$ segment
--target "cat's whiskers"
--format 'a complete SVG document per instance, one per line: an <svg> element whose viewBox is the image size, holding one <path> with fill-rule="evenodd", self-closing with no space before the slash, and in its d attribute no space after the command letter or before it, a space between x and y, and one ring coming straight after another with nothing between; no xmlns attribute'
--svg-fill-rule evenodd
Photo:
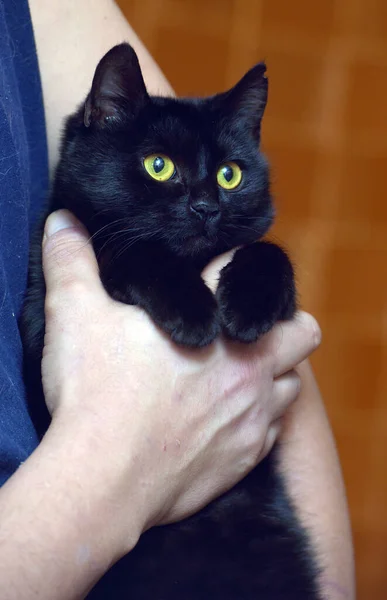
<svg viewBox="0 0 387 600"><path fill-rule="evenodd" d="M141 231L137 228L128 228L121 230L110 233L108 238L98 252L98 255L103 251L108 244L114 241L116 241L117 237L125 235L132 232L136 232Z"/></svg>
<svg viewBox="0 0 387 600"><path fill-rule="evenodd" d="M80 251L84 248L98 236L100 236L102 232L110 227L115 226L120 222L127 222L127 218L120 218L105 225L98 230L85 241L85 243L75 250L73 253L74 256ZM106 232L103 234L113 236L116 234L123 232L125 230L121 230L118 232L114 232L110 233ZM131 231L138 231L138 228L133 228ZM125 231L129 231L129 229Z"/></svg>
<svg viewBox="0 0 387 600"><path fill-rule="evenodd" d="M241 214L233 214L233 218L239 218L245 220L254 220L261 223L263 222L264 223L272 221L272 217L262 217L252 216L248 216Z"/></svg>
<svg viewBox="0 0 387 600"><path fill-rule="evenodd" d="M136 243L142 240L147 240L153 239L163 231L163 227L161 227L155 231L151 233L146 233L142 232L142 233L128 240L127 243L117 249L117 253L114 253L109 263L110 264L113 260L117 260L121 256L128 250ZM116 232L119 233L126 233L126 231Z"/></svg>
<svg viewBox="0 0 387 600"><path fill-rule="evenodd" d="M126 221L126 219L122 218L117 219L114 221L108 223L99 229L90 237L88 241L90 242L91 241L105 230L123 221Z"/></svg>
<svg viewBox="0 0 387 600"><path fill-rule="evenodd" d="M79 249L81 249L91 242L93 239L100 235L103 231L125 219L121 218L109 223L102 227L98 230L92 235L91 235L85 243L86 244Z"/></svg>
<svg viewBox="0 0 387 600"><path fill-rule="evenodd" d="M257 231L257 227L252 227L245 225L240 224L236 224L232 226L234 231L239 231L243 229L257 233L257 235L260 233L258 229Z"/></svg>
<svg viewBox="0 0 387 600"><path fill-rule="evenodd" d="M228 232L223 230L220 230L219 233L219 237L220 239L224 239L226 242L231 236L232 235Z"/></svg>

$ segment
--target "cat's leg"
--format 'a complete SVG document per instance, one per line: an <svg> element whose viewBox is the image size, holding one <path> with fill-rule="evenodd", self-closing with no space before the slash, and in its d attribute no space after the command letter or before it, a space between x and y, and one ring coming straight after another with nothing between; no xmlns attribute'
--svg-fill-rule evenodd
<svg viewBox="0 0 387 600"><path fill-rule="evenodd" d="M268 242L259 242L240 249L236 252L232 261L222 269L217 294L217 298L224 332L229 338L245 342L253 342L270 330L277 321L291 318L296 310L296 294L293 269L287 254L278 246Z"/></svg>
<svg viewBox="0 0 387 600"><path fill-rule="evenodd" d="M216 299L202 279L198 270L194 269L191 265L160 253L156 258L155 254L136 261L137 268L133 268L133 259L126 265L131 264L127 276L122 277L122 270L120 277L116 276L103 278L105 287L111 296L120 301L141 306L161 329L170 335L173 341L179 344L190 347L202 347L211 343L221 331Z"/></svg>

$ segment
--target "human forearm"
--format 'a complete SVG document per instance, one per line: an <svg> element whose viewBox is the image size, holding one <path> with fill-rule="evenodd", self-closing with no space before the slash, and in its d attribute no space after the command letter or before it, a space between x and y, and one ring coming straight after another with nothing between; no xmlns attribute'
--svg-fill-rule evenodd
<svg viewBox="0 0 387 600"><path fill-rule="evenodd" d="M41 444L0 491L0 586L2 600L21 600L34 598L56 600L81 598L113 562L132 549L141 532L152 526L182 519L194 513L238 481L273 445L277 433L276 421L297 394L297 381L287 373L317 346L316 324L309 315L299 314L297 320L275 327L260 345L253 345L237 354L233 347L219 340L201 353L182 351L157 330L145 313L133 306L126 306L109 298L100 281L97 261L88 239L90 235L65 210L48 218L43 246L43 263L46 285L46 330L42 369L45 398L53 417L53 422Z"/></svg>
<svg viewBox="0 0 387 600"><path fill-rule="evenodd" d="M43 89L49 151L51 168L55 167L58 157L60 132L63 126L63 119L74 110L77 104L84 100L89 91L95 67L105 52L115 45L127 40L135 49L139 59L146 85L151 93L163 95L172 94L172 88L154 61L113 0L36 0L29 1L39 61Z"/></svg>
<svg viewBox="0 0 387 600"><path fill-rule="evenodd" d="M73 423L54 422L41 444L33 454L0 490L0 575L2 600L20 600L36 598L40 600L70 600L84 597L88 591L112 564L122 555L124 546L127 551L135 545L143 525L137 507L136 497L126 497L130 510L116 504L113 499L120 497L117 491L118 473L115 469L115 462L102 449L95 436L96 427L78 420ZM125 527L126 539L121 539L121 533ZM133 481L137 477L133 461ZM125 526L119 514L124 513Z"/></svg>
<svg viewBox="0 0 387 600"><path fill-rule="evenodd" d="M354 564L351 534L345 491L339 462L334 441L322 400L309 364L303 362L297 369L301 376L302 387L299 399L290 409L285 419L285 429L281 437L282 443L281 453L282 467L291 494L302 520L311 532L312 540L317 554L318 564L322 571L320 581L324 600L351 600L355 599Z"/></svg>

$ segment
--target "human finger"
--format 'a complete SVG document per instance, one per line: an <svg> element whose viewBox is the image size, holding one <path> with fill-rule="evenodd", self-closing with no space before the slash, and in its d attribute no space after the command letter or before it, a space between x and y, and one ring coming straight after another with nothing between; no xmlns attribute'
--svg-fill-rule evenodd
<svg viewBox="0 0 387 600"><path fill-rule="evenodd" d="M321 341L321 331L317 322L313 316L303 311L298 311L291 320L278 322L264 340L264 344L270 345L268 349L274 356L274 377L278 377L291 370L308 357L319 345Z"/></svg>
<svg viewBox="0 0 387 600"><path fill-rule="evenodd" d="M272 422L268 429L264 443L262 447L262 450L259 457L259 461L263 460L270 452L279 438L283 427L283 422L282 418L280 418L273 422Z"/></svg>
<svg viewBox="0 0 387 600"><path fill-rule="evenodd" d="M294 369L284 374L274 380L273 394L272 399L272 420L275 421L282 416L288 408L297 398L300 391L301 383L299 375Z"/></svg>
<svg viewBox="0 0 387 600"><path fill-rule="evenodd" d="M65 287L77 284L85 285L92 291L103 289L99 276L98 266L88 233L81 223L68 210L60 210L51 214L46 221L43 240L43 267L47 291L47 295L59 292Z"/></svg>

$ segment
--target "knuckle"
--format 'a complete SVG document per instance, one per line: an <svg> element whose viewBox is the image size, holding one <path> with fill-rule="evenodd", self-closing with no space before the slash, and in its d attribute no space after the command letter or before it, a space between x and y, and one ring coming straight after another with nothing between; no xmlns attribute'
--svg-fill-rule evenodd
<svg viewBox="0 0 387 600"><path fill-rule="evenodd" d="M266 456L267 452L266 449L267 443L266 438L255 444L253 458L254 463L253 468L260 463L262 459Z"/></svg>
<svg viewBox="0 0 387 600"><path fill-rule="evenodd" d="M293 394L290 400L291 402L295 401L300 393L301 389L301 379L299 375L294 371L293 374Z"/></svg>
<svg viewBox="0 0 387 600"><path fill-rule="evenodd" d="M247 357L241 362L238 371L239 383L242 388L248 387L257 383L261 379L262 371L262 363L257 358Z"/></svg>
<svg viewBox="0 0 387 600"><path fill-rule="evenodd" d="M222 375L219 379L224 396L228 398L232 398L248 390L256 389L260 376L261 369L258 361L246 357L245 360L239 358L234 362L228 363L228 368L222 370Z"/></svg>
<svg viewBox="0 0 387 600"><path fill-rule="evenodd" d="M296 401L300 393L301 387L301 380L296 374L291 380L290 384L288 388L285 393L285 397L284 397L282 409L280 413L282 416L286 412L287 408Z"/></svg>
<svg viewBox="0 0 387 600"><path fill-rule="evenodd" d="M260 457L262 452L262 448L263 444L262 439L258 444L257 440L252 440L245 449L243 460L243 468L244 474L246 474L254 469L260 461Z"/></svg>
<svg viewBox="0 0 387 600"><path fill-rule="evenodd" d="M46 316L48 317L56 313L60 307L83 303L88 303L89 299L89 292L85 283L73 277L68 276L62 278L58 286L53 290L47 292L45 302L45 308Z"/></svg>
<svg viewBox="0 0 387 600"><path fill-rule="evenodd" d="M72 230L62 230L56 233L50 238L47 241L44 247L45 254L51 262L55 263L60 266L65 266L72 265L76 256L87 244L84 238L76 229Z"/></svg>
<svg viewBox="0 0 387 600"><path fill-rule="evenodd" d="M89 296L88 288L86 282L79 279L73 276L64 276L61 281L60 287L62 296L66 296L70 300L87 300Z"/></svg>
<svg viewBox="0 0 387 600"><path fill-rule="evenodd" d="M302 322L303 326L308 333L310 333L313 340L313 344L316 349L320 345L322 336L320 327L317 321L311 314L305 312L301 312L300 315Z"/></svg>
<svg viewBox="0 0 387 600"><path fill-rule="evenodd" d="M51 294L46 294L45 301L45 306L44 308L45 312L46 320L52 320L56 313L58 306L58 300L55 294L49 293Z"/></svg>
<svg viewBox="0 0 387 600"><path fill-rule="evenodd" d="M264 425L257 420L255 423L251 423L250 426L245 429L244 434L244 444L246 461L250 468L254 468L260 459L265 442L266 437L266 433L269 428L269 423Z"/></svg>
<svg viewBox="0 0 387 600"><path fill-rule="evenodd" d="M285 388L285 390L288 390L292 395L294 394L298 394L301 388L301 379L299 375L294 368L293 370L289 371L286 376L288 384Z"/></svg>

